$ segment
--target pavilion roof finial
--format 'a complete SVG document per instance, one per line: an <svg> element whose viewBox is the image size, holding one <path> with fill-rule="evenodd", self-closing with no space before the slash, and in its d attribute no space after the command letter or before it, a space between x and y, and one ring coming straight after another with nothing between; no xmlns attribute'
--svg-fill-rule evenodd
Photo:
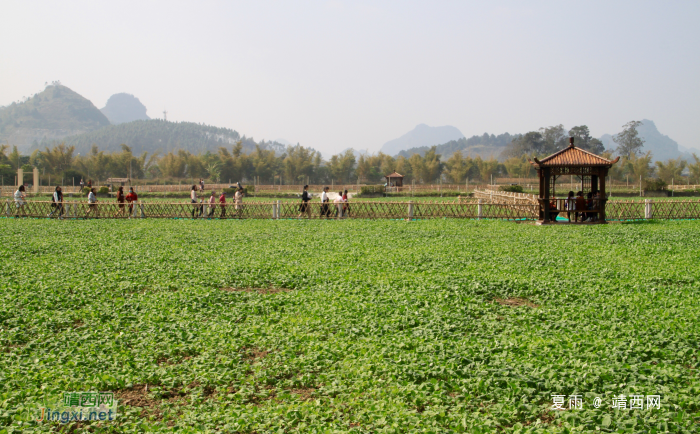
<svg viewBox="0 0 700 434"><path fill-rule="evenodd" d="M569 140L569 147L574 147L574 137L570 137Z"/></svg>

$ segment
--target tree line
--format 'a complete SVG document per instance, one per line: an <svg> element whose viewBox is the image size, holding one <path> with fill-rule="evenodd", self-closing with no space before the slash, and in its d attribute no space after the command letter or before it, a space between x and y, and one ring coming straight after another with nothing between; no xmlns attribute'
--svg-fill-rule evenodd
<svg viewBox="0 0 700 434"><path fill-rule="evenodd" d="M537 175L528 160L534 156L543 157L568 146L568 137L574 137L577 146L611 159L618 154L622 159L609 170L611 178L617 180L636 180L657 177L667 183L680 183L684 169L689 169L688 183L700 184L700 159L694 155L694 162L687 162L680 158L652 163L651 152L642 153L643 141L636 132L640 122L634 121L625 125L623 131L613 137L618 146L615 150L606 150L598 139L592 138L587 125L579 126L567 131L560 125L514 136L499 159L465 156L459 149L444 160L435 145L422 154L392 156L381 153L356 156L352 148L325 161L319 152L299 145L289 146L282 152L271 148L264 143L254 144L253 150L248 153L240 140L230 147L222 146L215 152L208 151L196 154L184 149L174 150L164 154L144 152L136 156L129 146L122 144L118 152L102 151L94 144L86 155L76 155L74 147L61 143L41 150L35 149L30 156L21 156L15 146L9 154L7 145L0 146L0 174L7 185L13 182L18 164L28 172L37 166L42 174L62 179L69 184L84 179L104 180L109 177L140 179L156 179L162 182L177 183L183 180L204 178L211 182L256 182L264 184L384 183L384 176L395 171L405 176L404 182L421 184L440 183L488 182L494 177L529 178Z"/></svg>

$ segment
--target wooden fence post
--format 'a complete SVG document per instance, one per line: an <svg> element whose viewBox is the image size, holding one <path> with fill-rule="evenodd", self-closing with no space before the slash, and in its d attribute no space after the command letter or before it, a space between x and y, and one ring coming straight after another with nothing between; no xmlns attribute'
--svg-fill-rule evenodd
<svg viewBox="0 0 700 434"><path fill-rule="evenodd" d="M478 199L478 219L482 219L483 215L483 212L482 199Z"/></svg>
<svg viewBox="0 0 700 434"><path fill-rule="evenodd" d="M408 219L411 220L413 219L414 211L414 206L413 201L409 201L408 208Z"/></svg>

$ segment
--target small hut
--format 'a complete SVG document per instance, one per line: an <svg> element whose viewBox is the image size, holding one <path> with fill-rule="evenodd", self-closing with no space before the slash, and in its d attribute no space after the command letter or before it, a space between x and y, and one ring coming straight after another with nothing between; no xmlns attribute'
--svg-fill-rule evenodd
<svg viewBox="0 0 700 434"><path fill-rule="evenodd" d="M560 198L556 200L556 180L563 175L575 176L580 183L584 198L589 192L597 196L593 202L594 208L584 211L589 214L597 214L597 223L605 223L605 206L607 199L605 187L605 180L609 169L620 159L610 160L574 146L574 138L571 136L569 146L541 160L534 158L530 163L536 168L539 178L539 223L550 223L553 219L551 214L563 212L567 209L566 198L566 193Z"/></svg>
<svg viewBox="0 0 700 434"><path fill-rule="evenodd" d="M387 180L387 186L390 187L402 187L403 185L403 180L404 176L395 172L391 173L393 174L387 175L385 177Z"/></svg>

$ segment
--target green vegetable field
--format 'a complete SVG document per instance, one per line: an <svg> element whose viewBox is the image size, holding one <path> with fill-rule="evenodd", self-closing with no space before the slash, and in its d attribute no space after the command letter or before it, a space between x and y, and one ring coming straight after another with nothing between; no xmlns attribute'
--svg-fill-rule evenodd
<svg viewBox="0 0 700 434"><path fill-rule="evenodd" d="M325 433L569 432L700 433L700 221L671 221L577 227L545 227L507 222L448 220L412 221L270 221L130 220L63 221L31 219L0 219L0 433L38 432ZM120 410L114 421L35 421L40 403L73 391L112 391ZM644 396L643 408L633 408L632 396ZM659 408L648 408L648 396L659 396ZM563 410L554 410L554 395L563 396ZM580 408L570 408L571 396L579 396Z"/></svg>

